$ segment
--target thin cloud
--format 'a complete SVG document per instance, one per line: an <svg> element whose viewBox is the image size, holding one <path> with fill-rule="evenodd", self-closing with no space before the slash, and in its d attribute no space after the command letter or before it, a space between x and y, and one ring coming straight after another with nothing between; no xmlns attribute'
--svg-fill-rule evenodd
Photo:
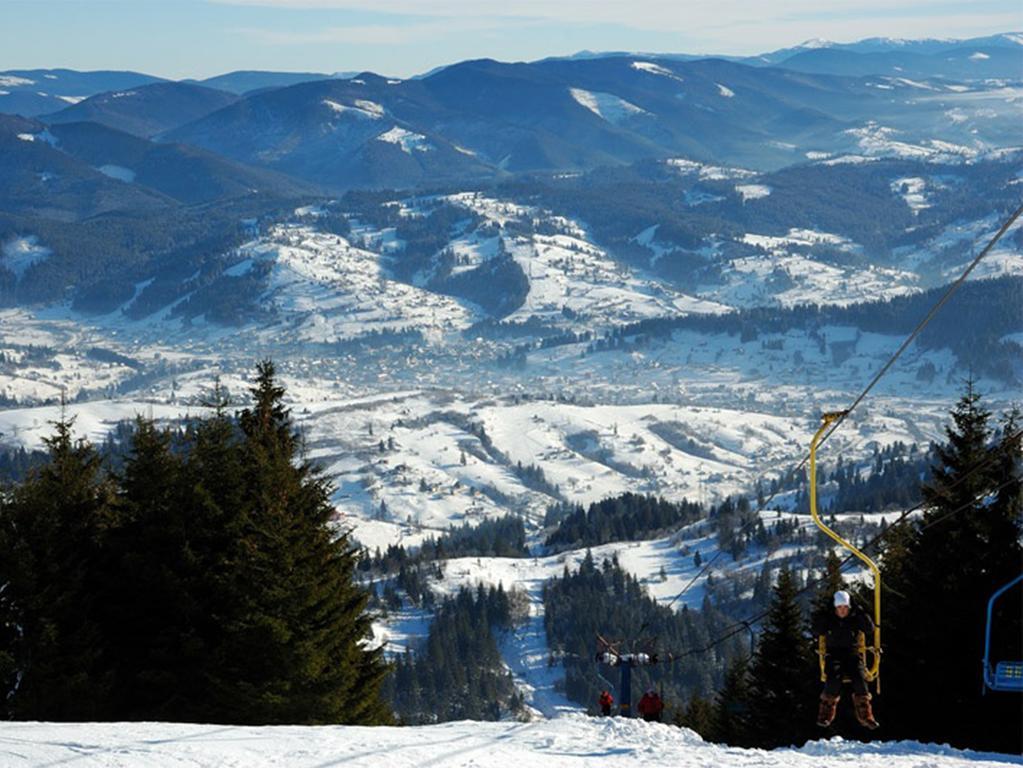
<svg viewBox="0 0 1023 768"><path fill-rule="evenodd" d="M432 21L389 25L385 24L371 24L332 26L310 31L297 31L251 27L239 27L232 31L258 43L273 46L293 46L327 44L374 45L403 45L432 42L448 39L453 35L466 33L483 34L512 26L508 20L438 20ZM529 26L534 23L527 20L519 20L513 25L520 28Z"/></svg>
<svg viewBox="0 0 1023 768"><path fill-rule="evenodd" d="M208 0L215 3L242 6L257 6L296 10L342 10L422 17L439 17L453 19L490 17L507 19L526 18L561 23L587 25L601 24L618 25L638 30L686 33L736 24L761 24L784 20L805 22L876 17L889 18L893 12L910 19L943 19L953 31L955 22L966 14L967 7L975 25L987 17L979 8L966 6L961 0L938 2L934 0L863 0L789 0L769 5L738 0L634 0L628 3L587 0L517 0L513 3L494 0L364 0ZM1010 17L1013 12L1019 22L1018 8L1011 2L998 2L984 4L991 10Z"/></svg>

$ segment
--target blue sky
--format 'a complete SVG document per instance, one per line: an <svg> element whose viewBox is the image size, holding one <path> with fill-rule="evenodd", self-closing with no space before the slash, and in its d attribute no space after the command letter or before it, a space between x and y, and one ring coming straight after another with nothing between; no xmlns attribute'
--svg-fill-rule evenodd
<svg viewBox="0 0 1023 768"><path fill-rule="evenodd" d="M0 0L0 70L24 68L132 69L166 77L203 77L238 69L332 72L368 70L403 77L466 58L489 57L504 60L529 60L583 50L755 54L818 37L845 42L867 37L967 37L1023 29L1023 4L1016 0L616 0L281 0Z"/></svg>

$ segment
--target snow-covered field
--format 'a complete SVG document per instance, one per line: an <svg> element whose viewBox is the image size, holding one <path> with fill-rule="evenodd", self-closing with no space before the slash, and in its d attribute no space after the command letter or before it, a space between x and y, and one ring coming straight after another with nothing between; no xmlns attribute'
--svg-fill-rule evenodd
<svg viewBox="0 0 1023 768"><path fill-rule="evenodd" d="M504 768L510 765L558 768L668 765L680 768L962 768L991 768L1023 764L1019 757L957 750L944 746L902 742L856 743L836 739L808 744L798 749L758 750L733 748L707 743L691 731L667 725L615 718L600 719L570 715L556 719L530 722L455 722L438 725L400 728L327 726L315 727L246 727L211 725L145 723L82 724L0 723L0 762L7 768L72 765L84 768L169 768L173 766L252 768L326 768L333 766L443 767Z"/></svg>

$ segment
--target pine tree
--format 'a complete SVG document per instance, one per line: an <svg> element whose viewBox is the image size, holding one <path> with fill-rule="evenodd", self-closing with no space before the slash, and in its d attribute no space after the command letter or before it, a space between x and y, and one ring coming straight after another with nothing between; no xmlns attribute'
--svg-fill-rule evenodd
<svg viewBox="0 0 1023 768"><path fill-rule="evenodd" d="M714 739L713 732L713 720L715 709L713 703L703 697L697 695L690 698L684 710L680 710L675 719L675 724L680 727L689 728L707 740Z"/></svg>
<svg viewBox="0 0 1023 768"><path fill-rule="evenodd" d="M885 605L884 658L886 730L894 735L984 749L1018 752L1023 747L1018 702L1001 695L981 696L981 660L987 600L992 591L1018 574L1023 555L1020 544L1019 442L1008 437L994 442L988 414L970 381L952 413L953 424L946 429L948 442L937 451L938 462L922 492L930 506L921 520L897 537L889 536L883 560L883 578L890 594ZM1003 628L1019 647L1019 604Z"/></svg>
<svg viewBox="0 0 1023 768"><path fill-rule="evenodd" d="M745 656L738 656L727 669L723 686L715 698L711 723L710 738L717 742L737 746L746 746L750 744L747 724L750 713L750 687L749 672L750 660Z"/></svg>
<svg viewBox="0 0 1023 768"><path fill-rule="evenodd" d="M803 744L812 733L816 703L815 685L816 680L809 650L810 643L803 616L797 600L796 582L791 571L784 567L779 573L773 592L771 606L750 668L750 702L744 729L754 745L768 748Z"/></svg>
<svg viewBox="0 0 1023 768"><path fill-rule="evenodd" d="M389 711L380 696L380 685L388 670L379 650L365 650L361 644L371 630L365 608L369 596L354 583L355 553L348 539L331 528L330 486L299 453L299 439L283 401L284 388L277 383L272 362L260 363L251 407L240 413L242 469L246 523L243 533L237 598L218 659L214 694L224 720L254 723L343 723L370 724L390 721Z"/></svg>
<svg viewBox="0 0 1023 768"><path fill-rule="evenodd" d="M100 585L98 575L104 555L105 535L110 526L115 505L111 486L104 477L99 456L86 442L73 440L71 420L62 415L52 436L46 439L48 462L14 490L10 499L0 507L0 584L4 585L0 607L0 625L7 629L8 646L5 655L10 695L6 698L7 714L18 719L85 720L105 717L111 680L104 668L104 644L96 613Z"/></svg>
<svg viewBox="0 0 1023 768"><path fill-rule="evenodd" d="M200 672L206 645L201 634L205 570L202 558L205 548L197 535L201 527L194 518L195 506L186 491L183 460L171 450L172 433L157 428L152 421L138 417L122 472L118 478L120 504L118 524L110 536L111 564L105 579L107 589L101 614L115 669L114 718L122 719L176 720L197 718L200 714L197 705L202 696Z"/></svg>

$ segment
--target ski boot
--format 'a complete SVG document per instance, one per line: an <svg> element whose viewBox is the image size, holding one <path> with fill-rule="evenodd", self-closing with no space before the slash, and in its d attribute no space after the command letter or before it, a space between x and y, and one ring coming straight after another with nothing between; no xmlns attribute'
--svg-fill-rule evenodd
<svg viewBox="0 0 1023 768"><path fill-rule="evenodd" d="M872 710L870 693L864 694L853 694L853 698L854 710L857 721L864 727L873 730L878 728L879 724L875 719Z"/></svg>
<svg viewBox="0 0 1023 768"><path fill-rule="evenodd" d="M820 705L816 723L819 727L826 728L834 721L840 696L822 693L820 697Z"/></svg>

